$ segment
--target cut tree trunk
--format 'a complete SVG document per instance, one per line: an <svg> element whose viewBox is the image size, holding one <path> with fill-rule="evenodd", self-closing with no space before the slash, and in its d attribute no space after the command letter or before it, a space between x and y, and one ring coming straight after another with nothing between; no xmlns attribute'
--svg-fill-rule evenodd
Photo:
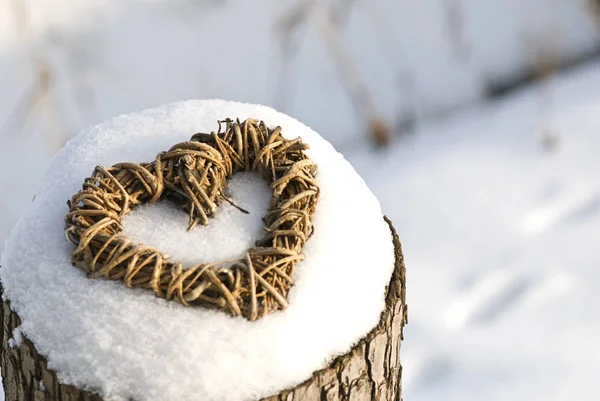
<svg viewBox="0 0 600 401"><path fill-rule="evenodd" d="M379 324L353 347L349 352L336 358L325 368L314 373L311 378L297 386L261 400L268 401L401 401L401 384L400 343L403 338L403 327L407 322L405 266L400 241L390 221L385 218L392 232L395 251L395 268L386 292L386 307L381 315ZM96 394L59 382L55 372L49 369L45 358L37 352L32 342L23 335L20 344L15 344L14 331L20 324L20 317L11 309L9 300L3 300L1 313L3 325L1 341L2 347L0 359L5 397L6 401L102 401L101 397Z"/></svg>

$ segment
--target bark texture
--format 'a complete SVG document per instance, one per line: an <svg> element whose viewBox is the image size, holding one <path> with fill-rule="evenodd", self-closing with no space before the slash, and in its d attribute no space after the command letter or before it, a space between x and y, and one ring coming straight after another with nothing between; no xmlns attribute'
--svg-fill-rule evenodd
<svg viewBox="0 0 600 401"><path fill-rule="evenodd" d="M386 307L381 315L379 324L347 353L334 359L327 368L315 372L310 379L297 386L261 400L270 401L401 401L401 383L400 344L403 337L403 326L407 323L406 288L406 273L400 241L390 221L385 217L392 233L395 251L395 268L390 282L386 290ZM45 358L37 352L32 342L23 336L20 345L16 346L12 340L14 331L20 324L20 317L11 310L9 301L5 300L0 305L3 327L1 337L2 349L0 359L5 396L6 401L102 401L101 397L96 394L68 385L60 383L55 372L48 368Z"/></svg>

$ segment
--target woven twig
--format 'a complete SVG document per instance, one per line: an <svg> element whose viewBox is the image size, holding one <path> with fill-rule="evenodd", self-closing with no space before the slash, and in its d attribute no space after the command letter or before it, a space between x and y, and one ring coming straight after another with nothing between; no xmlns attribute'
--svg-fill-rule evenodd
<svg viewBox="0 0 600 401"><path fill-rule="evenodd" d="M157 296L170 300L176 300L185 305L219 308L233 315L255 320L275 310L287 308L287 295L292 285L296 263L303 259L302 248L313 232L312 218L319 196L319 189L315 180L317 166L304 152L307 147L300 138L288 140L281 135L281 127L269 128L264 122L250 119L241 122L228 119L219 122L219 130L210 134L194 134L190 141L177 144L167 151L159 153L154 161L149 163L120 163L108 168L97 166L91 177L85 179L81 190L67 202L70 210L65 218L67 239L77 246L72 255L73 264L87 272L89 277L123 281L127 287L151 288ZM189 215L189 231L199 224L204 225L214 216L221 201L230 201L226 194L226 182L236 171L257 171L270 185L272 194L268 211L263 219L266 233L243 258L232 263L201 263L185 270L179 262L169 261L165 255L153 247L135 244L122 233L121 217L138 205L168 199L185 209Z"/></svg>

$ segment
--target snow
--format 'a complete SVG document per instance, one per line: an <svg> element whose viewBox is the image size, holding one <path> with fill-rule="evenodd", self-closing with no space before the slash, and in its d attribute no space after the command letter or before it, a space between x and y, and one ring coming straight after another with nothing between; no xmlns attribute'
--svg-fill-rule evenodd
<svg viewBox="0 0 600 401"><path fill-rule="evenodd" d="M13 337L8 340L8 343L9 347L13 348L17 347L16 348L20 347L22 340L22 335L21 326L17 326L13 331Z"/></svg>
<svg viewBox="0 0 600 401"><path fill-rule="evenodd" d="M51 3L38 0L22 0L28 18L26 27L14 13L12 0L0 0L0 27L0 54L1 68L13 67L0 80L6 94L0 101L0 119L32 84L31 55L23 50L32 45L51 71L53 94L62 131L75 133L87 125L121 113L194 96L226 98L271 105L315 128L336 146L345 145L363 137L366 121L361 112L356 110L340 77L339 69L322 33L308 16L301 19L298 26L288 32L283 23L304 0L289 2L258 0L251 2L240 0L195 2L187 0L172 1L106 0L55 0ZM482 99L490 83L512 78L539 64L544 57L560 62L592 52L599 43L593 20L584 1L560 0L423 0L419 1L373 0L321 0L322 7L331 13L332 24L340 29L340 45L383 119L393 125L402 124L402 118L424 118ZM39 131L52 130L47 117L40 113L33 118ZM31 43L25 43L23 30L28 33ZM230 29L221 29L225 20ZM159 84L168 76L168 84Z"/></svg>
<svg viewBox="0 0 600 401"><path fill-rule="evenodd" d="M157 399L198 400L252 400L269 395L304 381L336 355L348 351L355 342L377 324L394 263L391 236L377 200L349 163L315 132L294 119L267 107L213 100L180 102L134 114L123 115L86 130L68 142L53 161L32 204L13 230L1 258L0 276L7 297L22 320L21 330L48 359L50 368L56 370L60 381L97 391L108 400L153 400ZM151 161L158 152L189 138L194 132L215 130L216 121L230 116L258 118L283 127L283 135L289 138L301 137L311 146L308 155L320 166L317 180L322 192L314 217L315 233L305 246L306 259L298 265L295 284L290 295L290 306L285 312L275 313L255 322L232 318L220 312L188 307L158 299L149 291L128 289L120 282L87 279L82 272L70 264L71 246L64 237L65 203L97 165L111 165L121 161ZM237 234L226 238L222 230L210 226L197 232L187 233L184 213L181 228L170 220L174 214L167 205L149 207L132 214L125 224L125 230L142 242L159 245L188 263L236 257L257 235L257 222L268 204L268 190L243 174L237 181L233 180L234 200L252 211L251 219L240 219L240 212L225 206L217 218ZM157 230L169 234L158 244Z"/></svg>
<svg viewBox="0 0 600 401"><path fill-rule="evenodd" d="M212 218L206 226L198 226L188 233L189 216L165 202L149 205L147 204L137 208L123 218L124 234L136 242L155 247L183 264L184 268L194 266L200 261L241 259L245 257L246 250L254 246L255 241L264 236L262 217L265 213L265 205L269 204L271 191L267 183L256 174L242 171L231 178L228 185L228 189L238 205L249 212L249 214L242 213L227 202L220 206L219 214ZM219 238L218 246L213 242Z"/></svg>
<svg viewBox="0 0 600 401"><path fill-rule="evenodd" d="M414 401L463 400L597 400L596 379L600 373L600 351L596 345L600 334L598 319L600 296L597 288L600 282L598 239L600 235L599 133L600 99L600 64L596 62L556 77L549 83L554 101L552 112L539 119L540 88L534 86L498 102L489 102L420 128L416 133L381 153L359 149L345 154L376 195L400 234L407 265L407 300L409 307L409 321L402 346L404 399ZM544 150L539 139L540 129L555 131L558 140L555 151Z"/></svg>

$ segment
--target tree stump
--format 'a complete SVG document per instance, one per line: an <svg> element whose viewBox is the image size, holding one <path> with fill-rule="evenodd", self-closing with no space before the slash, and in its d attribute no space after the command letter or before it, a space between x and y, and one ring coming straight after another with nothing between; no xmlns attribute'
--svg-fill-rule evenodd
<svg viewBox="0 0 600 401"><path fill-rule="evenodd" d="M379 324L353 347L349 352L336 358L325 368L314 373L311 378L294 388L285 390L276 395L265 398L260 401L334 401L351 400L396 401L401 400L401 382L400 345L403 338L403 327L407 322L407 307L405 301L406 288L405 267L399 238L389 219L385 218L391 229L395 250L395 268L386 295L386 306L380 317ZM10 309L10 300L3 300L1 313L3 325L1 341L2 347L0 359L5 397L6 401L102 401L100 396L73 386L60 383L55 372L48 368L46 359L36 351L34 344L23 336L19 345L14 343L14 331L20 324L20 317Z"/></svg>

